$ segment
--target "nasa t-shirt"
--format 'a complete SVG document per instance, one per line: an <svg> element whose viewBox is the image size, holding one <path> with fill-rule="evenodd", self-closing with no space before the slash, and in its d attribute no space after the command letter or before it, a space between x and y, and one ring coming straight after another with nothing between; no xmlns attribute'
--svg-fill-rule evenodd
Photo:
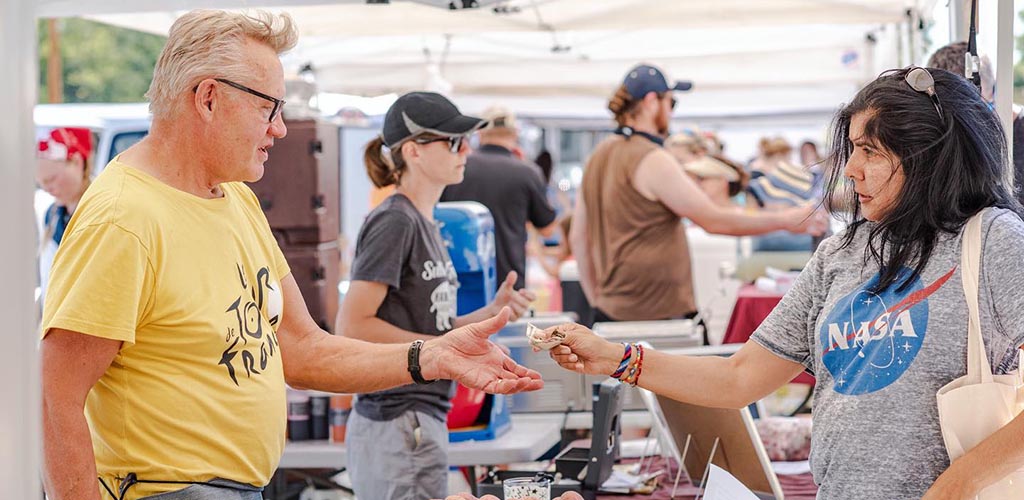
<svg viewBox="0 0 1024 500"><path fill-rule="evenodd" d="M904 289L898 289L903 280L881 292L871 291L879 278L879 266L864 255L872 224L861 226L851 244L841 249L846 232L825 240L787 295L753 335L753 340L778 356L802 364L816 376L811 464L815 480L820 486L818 499L919 499L949 464L940 432L935 395L939 388L966 373L967 310L960 270L960 234L942 234L924 271ZM991 364L999 374L1016 368L1016 350L1024 341L1024 223L1013 212L990 208L983 219L980 293L981 328ZM911 269L901 269L901 277L911 275Z"/></svg>
<svg viewBox="0 0 1024 500"><path fill-rule="evenodd" d="M441 335L452 329L456 316L457 276L436 224L422 216L406 196L396 193L386 199L368 215L359 235L352 270L352 280L369 281L386 284L389 289L375 316L393 325L412 332L430 335ZM390 420L409 410L423 411L443 421L449 409L453 384L447 380L424 385L409 385L390 390L359 396L354 408L362 415L373 420Z"/></svg>

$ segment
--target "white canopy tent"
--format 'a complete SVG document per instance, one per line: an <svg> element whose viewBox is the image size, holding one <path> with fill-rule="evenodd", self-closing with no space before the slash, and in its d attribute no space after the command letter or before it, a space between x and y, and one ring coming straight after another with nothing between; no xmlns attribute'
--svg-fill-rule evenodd
<svg viewBox="0 0 1024 500"><path fill-rule="evenodd" d="M641 60L656 63L674 77L695 81L694 91L680 97L685 116L758 115L800 111L829 112L882 69L898 66L921 57L920 31L908 27L929 19L936 0L786 0L691 2L669 0L510 0L490 3L478 9L448 10L419 2L395 2L382 6L353 2L325 5L267 6L273 11L287 11L296 19L302 35L300 45L284 58L291 73L310 62L321 91L371 96L427 88L458 96L528 96L554 112L568 114L602 108L601 103L629 67ZM181 11L93 15L99 21L163 35ZM74 12L75 6L60 4L53 14ZM82 2L106 8L109 1ZM586 98L577 106L565 97Z"/></svg>
<svg viewBox="0 0 1024 500"><path fill-rule="evenodd" d="M5 243L0 248L0 273L8 285L0 289L0 316L5 317L4 349L0 350L0 378L7 380L0 415L0 479L9 498L38 498L39 425L36 323L37 311L33 304L36 238L32 222L32 153L34 134L31 120L37 77L35 22L36 17L96 16L106 22L162 33L182 10L204 7L227 8L283 7L295 16L302 31L302 44L286 61L291 69L312 60L323 89L364 94L451 85L452 92L467 94L555 95L559 104L605 97L630 64L642 59L663 65L672 75L695 80L695 91L685 97L683 109L699 110L714 99L720 113L805 109L837 105L880 69L919 61L923 53L914 25L932 11L935 0L727 0L705 1L643 0L510 0L498 3L512 14L494 14L492 1L479 10L449 11L430 6L431 0L365 6L362 1L279 0L0 0L0 55L12 77L0 79L0 107L9 114L0 124L0 225L5 231ZM1013 4L1010 0L999 0L999 88L1010 88ZM999 94L999 111L1009 113L1009 92ZM717 92L730 92L731 99L715 98Z"/></svg>

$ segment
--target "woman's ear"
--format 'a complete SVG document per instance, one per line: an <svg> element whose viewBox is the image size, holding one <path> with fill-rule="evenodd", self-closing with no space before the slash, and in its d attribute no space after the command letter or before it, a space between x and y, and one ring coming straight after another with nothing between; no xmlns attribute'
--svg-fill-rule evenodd
<svg viewBox="0 0 1024 500"><path fill-rule="evenodd" d="M413 159L418 158L420 153L419 149L413 141L410 140L401 145L401 153L407 164Z"/></svg>

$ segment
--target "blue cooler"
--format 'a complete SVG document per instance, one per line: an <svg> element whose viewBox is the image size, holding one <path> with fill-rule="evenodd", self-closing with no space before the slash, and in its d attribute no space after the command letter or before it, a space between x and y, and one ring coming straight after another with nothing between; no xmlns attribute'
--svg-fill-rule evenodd
<svg viewBox="0 0 1024 500"><path fill-rule="evenodd" d="M489 304L494 298L497 288L494 224L489 210L482 204L475 202L446 202L435 205L434 216L445 244L458 276L459 286L457 296L458 303L457 314L461 315L471 312Z"/></svg>
<svg viewBox="0 0 1024 500"><path fill-rule="evenodd" d="M458 277L459 285L457 296L458 303L457 312L460 316L469 313L487 305L493 300L497 290L495 240L493 217L485 206L476 202L446 202L435 205L434 216ZM490 440L499 437L511 428L511 421L506 397L499 395L485 395L481 406L477 408L462 407L468 389L458 386L458 393L453 401L452 414L458 415L471 410L479 412L471 424L460 428L449 428L449 442L458 442L470 440ZM453 423L450 415L449 424Z"/></svg>

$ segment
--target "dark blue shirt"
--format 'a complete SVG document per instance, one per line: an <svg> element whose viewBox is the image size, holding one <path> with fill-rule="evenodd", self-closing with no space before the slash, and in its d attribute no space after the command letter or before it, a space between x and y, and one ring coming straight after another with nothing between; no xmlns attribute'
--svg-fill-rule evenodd
<svg viewBox="0 0 1024 500"><path fill-rule="evenodd" d="M509 271L515 270L518 276L515 288L519 289L525 287L526 265L527 221L537 228L547 227L555 220L556 214L546 197L545 186L539 167L531 163L518 159L506 148L491 144L484 144L467 157L464 179L462 183L446 187L441 198L442 202L459 201L476 201L487 207L494 220L495 233L497 278L499 283L503 282Z"/></svg>
<svg viewBox="0 0 1024 500"><path fill-rule="evenodd" d="M54 229L52 237L53 241L59 246L66 228L70 220L71 216L66 207L53 204L47 210L44 217L44 226L48 228L53 224Z"/></svg>

